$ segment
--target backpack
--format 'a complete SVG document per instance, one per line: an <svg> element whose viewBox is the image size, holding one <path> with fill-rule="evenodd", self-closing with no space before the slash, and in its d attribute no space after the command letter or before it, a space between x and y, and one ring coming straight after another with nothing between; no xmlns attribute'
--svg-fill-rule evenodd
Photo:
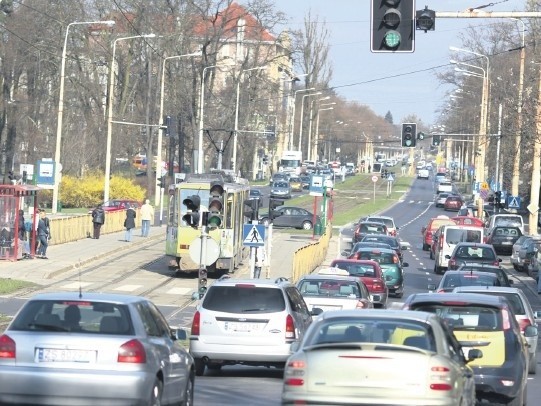
<svg viewBox="0 0 541 406"><path fill-rule="evenodd" d="M27 220L24 224L24 228L26 232L31 232L32 230L32 222L28 221Z"/></svg>

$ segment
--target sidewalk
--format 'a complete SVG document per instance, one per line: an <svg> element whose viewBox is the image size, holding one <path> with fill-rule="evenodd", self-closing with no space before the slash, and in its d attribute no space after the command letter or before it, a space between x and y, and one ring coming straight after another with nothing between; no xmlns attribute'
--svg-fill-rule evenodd
<svg viewBox="0 0 541 406"><path fill-rule="evenodd" d="M151 240L165 240L166 226L156 226L150 228L149 238L140 237L140 229L134 230L131 242L124 242L124 231L102 235L99 240L89 239L84 239L68 243L50 246L47 251L48 260L40 259L25 259L17 261L0 261L0 278L23 280L41 284L48 284L54 278L79 266L84 265L98 259L127 250L134 250L143 244ZM292 261L293 253L299 248L312 242L311 236L303 235L296 235L276 230L273 236L271 263L269 278L283 277L290 278L292 274ZM339 229L334 229L329 245L327 257L322 266L329 265L331 261L337 257L339 248ZM248 266L249 261L245 260L244 266ZM239 270L235 274L240 274Z"/></svg>

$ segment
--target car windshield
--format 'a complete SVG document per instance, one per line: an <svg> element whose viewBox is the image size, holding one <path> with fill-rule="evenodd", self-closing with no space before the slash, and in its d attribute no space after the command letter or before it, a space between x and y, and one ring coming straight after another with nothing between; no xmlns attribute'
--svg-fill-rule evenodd
<svg viewBox="0 0 541 406"><path fill-rule="evenodd" d="M273 187L280 188L286 188L288 187L288 183L284 182L275 182L273 186Z"/></svg>
<svg viewBox="0 0 541 406"><path fill-rule="evenodd" d="M368 217L367 221L371 221L380 222L384 224L389 228L394 228L394 223L392 219L382 218L376 217L372 218Z"/></svg>
<svg viewBox="0 0 541 406"><path fill-rule="evenodd" d="M376 250L372 250L370 251L360 251L359 256L358 254L358 259L365 260L372 260L377 262L382 265L387 264L396 264L396 254L384 252Z"/></svg>
<svg viewBox="0 0 541 406"><path fill-rule="evenodd" d="M370 233L379 234L384 234L386 233L386 229L385 225L381 224L363 224L363 222L360 226L360 232L363 233L372 234Z"/></svg>
<svg viewBox="0 0 541 406"><path fill-rule="evenodd" d="M368 235L363 238L361 242L378 242L387 244L393 248L394 249L398 249L399 247L398 241L395 239L384 235L380 235L374 236Z"/></svg>
<svg viewBox="0 0 541 406"><path fill-rule="evenodd" d="M213 286L207 291L202 304L203 308L214 311L229 313L265 313L280 312L285 310L285 303L283 295L280 289L264 287L259 287L251 285L241 286Z"/></svg>
<svg viewBox="0 0 541 406"><path fill-rule="evenodd" d="M448 288L452 288L464 286L501 286L500 282L497 277L493 274L476 274L466 273L464 274L446 274L443 279L440 287L445 289Z"/></svg>
<svg viewBox="0 0 541 406"><path fill-rule="evenodd" d="M458 306L442 304L424 303L411 307L418 311L424 311L437 314L451 327L455 330L493 331L502 329L502 318L500 310L496 308L481 306L470 304L466 306Z"/></svg>
<svg viewBox="0 0 541 406"><path fill-rule="evenodd" d="M359 264L348 262L336 262L331 266L341 269L345 270L351 275L363 277L375 277L376 275L375 270L373 265L369 264Z"/></svg>
<svg viewBox="0 0 541 406"><path fill-rule="evenodd" d="M25 305L16 317L11 325L9 330L24 331L75 331L79 333L125 335L135 335L128 307L122 304L86 301L46 300L32 300Z"/></svg>
<svg viewBox="0 0 541 406"><path fill-rule="evenodd" d="M504 216L498 215L495 219L495 225L500 224L515 224L522 225L522 218L519 216Z"/></svg>
<svg viewBox="0 0 541 406"><path fill-rule="evenodd" d="M523 303L518 293L510 292L500 292L496 291L483 290L475 293L479 293L486 294L494 296L502 296L506 298L512 307L513 311L516 315L525 315L526 311Z"/></svg>
<svg viewBox="0 0 541 406"><path fill-rule="evenodd" d="M322 278L317 280L313 279L301 281L298 286L299 290L303 296L314 297L323 297L346 298L360 298L361 296L358 285L352 281L342 281L326 279Z"/></svg>
<svg viewBox="0 0 541 406"><path fill-rule="evenodd" d="M456 253L455 257L458 259L464 259L473 261L482 259L485 260L495 260L496 256L492 248L487 247L469 246L458 246L456 249Z"/></svg>
<svg viewBox="0 0 541 406"><path fill-rule="evenodd" d="M446 241L450 244L457 244L460 242L470 242L481 243L482 230L470 230L458 228L450 228L445 230L446 236Z"/></svg>
<svg viewBox="0 0 541 406"><path fill-rule="evenodd" d="M416 347L432 351L435 347L435 342L432 331L428 324L412 320L388 318L383 319L366 317L358 318L339 317L321 321L316 328L311 330L311 334L306 339L302 346L306 347L325 346L334 344L363 342L389 345L374 346L375 351L395 350L395 345Z"/></svg>

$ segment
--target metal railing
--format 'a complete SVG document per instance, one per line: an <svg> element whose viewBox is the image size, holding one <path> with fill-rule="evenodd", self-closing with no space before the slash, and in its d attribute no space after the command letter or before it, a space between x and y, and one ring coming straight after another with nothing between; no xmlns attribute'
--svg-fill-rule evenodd
<svg viewBox="0 0 541 406"><path fill-rule="evenodd" d="M332 235L332 224L328 223L324 233L317 241L298 249L293 256L293 263L292 282L295 283L303 276L311 273L319 266L323 263L326 257L329 245L329 242Z"/></svg>

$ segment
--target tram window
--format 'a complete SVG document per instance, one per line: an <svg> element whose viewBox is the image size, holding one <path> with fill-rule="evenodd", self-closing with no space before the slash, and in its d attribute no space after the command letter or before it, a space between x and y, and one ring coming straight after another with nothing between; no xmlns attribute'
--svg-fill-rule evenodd
<svg viewBox="0 0 541 406"><path fill-rule="evenodd" d="M226 225L225 227L229 229L232 228L233 205L233 200L228 198L227 203L227 207L225 215L226 217L226 222L225 220Z"/></svg>
<svg viewBox="0 0 541 406"><path fill-rule="evenodd" d="M178 225L177 218L178 215L176 203L177 199L176 200L176 195L171 195L169 198L169 209L168 214L169 212L168 224L171 225L176 226Z"/></svg>

